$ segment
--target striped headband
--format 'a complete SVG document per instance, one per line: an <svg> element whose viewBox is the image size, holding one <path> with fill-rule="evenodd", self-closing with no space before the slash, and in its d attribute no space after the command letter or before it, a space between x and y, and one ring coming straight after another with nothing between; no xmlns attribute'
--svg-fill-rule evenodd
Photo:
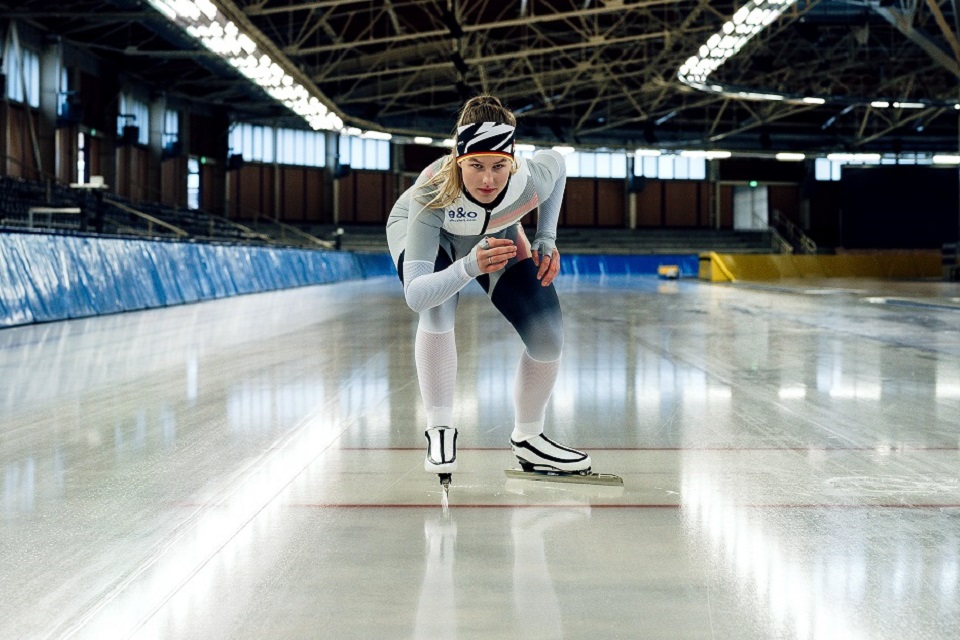
<svg viewBox="0 0 960 640"><path fill-rule="evenodd" d="M498 155L513 158L515 127L505 123L485 122L480 122L457 127L457 160L466 156L487 154Z"/></svg>

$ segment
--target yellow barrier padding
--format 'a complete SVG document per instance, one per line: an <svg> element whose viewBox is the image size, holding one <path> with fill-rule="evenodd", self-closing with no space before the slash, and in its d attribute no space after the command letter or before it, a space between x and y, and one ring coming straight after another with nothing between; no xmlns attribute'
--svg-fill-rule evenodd
<svg viewBox="0 0 960 640"><path fill-rule="evenodd" d="M723 261L721 256L715 252L700 254L698 274L699 279L714 282L733 282L737 280Z"/></svg>
<svg viewBox="0 0 960 640"><path fill-rule="evenodd" d="M872 277L877 278L896 278L941 277L941 253L936 250L917 250L913 251L879 251L830 255L752 254L719 254L712 252L700 255L699 278L710 282L765 281L792 278Z"/></svg>

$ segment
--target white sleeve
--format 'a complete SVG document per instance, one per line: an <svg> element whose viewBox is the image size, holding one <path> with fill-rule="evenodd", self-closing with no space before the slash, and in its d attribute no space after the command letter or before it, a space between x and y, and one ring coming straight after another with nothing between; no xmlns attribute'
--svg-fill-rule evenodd
<svg viewBox="0 0 960 640"><path fill-rule="evenodd" d="M534 158L536 162L531 164L531 172L538 193L547 192L546 197L542 198L539 205L537 229L533 244L533 248L549 254L555 246L559 216L565 188L566 174L565 161L560 154L552 150L546 150L537 153Z"/></svg>
<svg viewBox="0 0 960 640"><path fill-rule="evenodd" d="M403 265L405 299L411 309L418 312L440 305L458 292L480 274L477 258L478 243L470 253L444 269L434 272L435 258L439 249L439 228L436 217L421 211L420 215L412 216L408 230L407 242Z"/></svg>
<svg viewBox="0 0 960 640"><path fill-rule="evenodd" d="M449 267L434 273L434 263L429 261L404 261L404 289L406 302L411 309L418 312L440 305L458 292L475 278L468 274L464 264L464 259L453 262Z"/></svg>

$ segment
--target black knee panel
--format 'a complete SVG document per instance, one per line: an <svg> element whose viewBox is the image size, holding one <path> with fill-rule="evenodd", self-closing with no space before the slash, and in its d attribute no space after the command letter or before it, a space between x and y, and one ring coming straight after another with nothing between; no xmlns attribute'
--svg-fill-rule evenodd
<svg viewBox="0 0 960 640"><path fill-rule="evenodd" d="M553 283L545 288L536 277L537 269L532 259L525 259L508 268L498 279L491 297L493 304L516 329L532 358L545 362L557 360L561 354L563 342L563 332L562 315L558 297Z"/></svg>

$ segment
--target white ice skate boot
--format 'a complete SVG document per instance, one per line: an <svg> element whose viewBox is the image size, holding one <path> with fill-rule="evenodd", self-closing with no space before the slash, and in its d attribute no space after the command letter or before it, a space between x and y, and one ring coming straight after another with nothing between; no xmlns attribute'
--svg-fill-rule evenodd
<svg viewBox="0 0 960 640"><path fill-rule="evenodd" d="M553 442L541 433L533 438L519 441L511 438L511 447L518 460L523 471L557 472L575 474L590 474L591 460L589 454Z"/></svg>
<svg viewBox="0 0 960 640"><path fill-rule="evenodd" d="M427 450L424 465L424 471L441 474L448 474L456 470L457 463L456 458L456 451L457 429L448 427L436 427L427 429L424 433L427 440Z"/></svg>

